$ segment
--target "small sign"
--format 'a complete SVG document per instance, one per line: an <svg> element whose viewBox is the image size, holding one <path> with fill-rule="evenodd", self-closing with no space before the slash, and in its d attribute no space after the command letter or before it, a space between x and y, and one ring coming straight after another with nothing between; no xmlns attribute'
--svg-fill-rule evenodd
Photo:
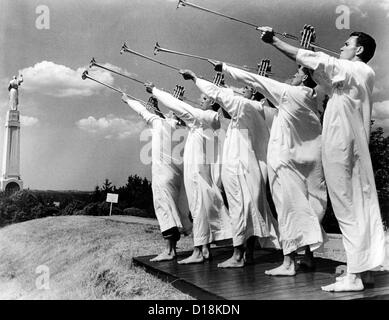
<svg viewBox="0 0 389 320"><path fill-rule="evenodd" d="M108 193L107 194L106 202L117 203L118 203L118 194Z"/></svg>

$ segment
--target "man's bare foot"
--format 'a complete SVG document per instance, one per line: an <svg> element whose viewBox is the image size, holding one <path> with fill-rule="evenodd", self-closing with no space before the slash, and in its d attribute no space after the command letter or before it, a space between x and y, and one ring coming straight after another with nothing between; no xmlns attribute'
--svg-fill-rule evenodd
<svg viewBox="0 0 389 320"><path fill-rule="evenodd" d="M296 264L292 263L288 265L284 264L276 268L269 270L267 270L266 269L265 274L273 276L293 276L296 274L295 265Z"/></svg>
<svg viewBox="0 0 389 320"><path fill-rule="evenodd" d="M366 271L361 274L361 278L364 285L369 286L373 286L375 283L374 276L372 272L370 271ZM343 279L347 274L345 271L343 274L337 277L336 276L336 281L342 281Z"/></svg>
<svg viewBox="0 0 389 320"><path fill-rule="evenodd" d="M204 262L204 258L201 252L195 252L195 250L192 254L192 255L185 259L178 261L178 264L189 264L202 263Z"/></svg>
<svg viewBox="0 0 389 320"><path fill-rule="evenodd" d="M157 262L166 261L170 261L176 258L174 251L171 251L170 253L167 251L165 251L155 257L151 259L150 258L150 262Z"/></svg>
<svg viewBox="0 0 389 320"><path fill-rule="evenodd" d="M244 260L242 257L239 261L235 256L232 256L232 257L223 262L218 264L217 267L222 268L237 268L244 267L245 263L244 264Z"/></svg>
<svg viewBox="0 0 389 320"><path fill-rule="evenodd" d="M351 274L347 274L339 279L335 283L325 286L321 287L323 291L332 292L339 292L356 291L360 291L364 290L364 286L360 277L358 277L355 275Z"/></svg>

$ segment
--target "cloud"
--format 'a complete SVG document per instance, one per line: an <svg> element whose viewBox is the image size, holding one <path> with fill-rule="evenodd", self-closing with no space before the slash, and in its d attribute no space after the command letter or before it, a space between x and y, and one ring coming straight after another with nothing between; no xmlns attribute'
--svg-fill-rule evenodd
<svg viewBox="0 0 389 320"><path fill-rule="evenodd" d="M25 116L21 115L20 118L21 125L25 127L29 127L37 125L39 123L39 119L35 117Z"/></svg>
<svg viewBox="0 0 389 320"><path fill-rule="evenodd" d="M377 102L373 104L372 115L372 119L375 120L374 125L374 127L381 127L385 130L386 135L389 134L389 100L385 100L387 101Z"/></svg>
<svg viewBox="0 0 389 320"><path fill-rule="evenodd" d="M366 11L363 11L361 7L367 8L368 7L377 7L381 9L386 12L388 19L389 17L389 0L377 0L373 1L369 0L342 0L341 2L349 7L352 13L359 13L362 18L366 18L368 15Z"/></svg>
<svg viewBox="0 0 389 320"><path fill-rule="evenodd" d="M389 98L389 74L386 74L379 78L377 77L375 81L375 85L373 91L373 97L374 101L381 101L388 100ZM373 70L378 70L379 66L375 66Z"/></svg>
<svg viewBox="0 0 389 320"><path fill-rule="evenodd" d="M80 67L74 70L66 66L49 61L43 61L35 64L34 66L25 68L19 71L24 77L23 89L28 92L38 92L45 95L57 97L86 96L90 96L104 89L104 86L88 79L84 80L81 79L82 72L87 68L85 67ZM113 85L114 79L110 72L100 69L95 68L89 72L92 77L97 79L110 85ZM102 65L120 72L130 75L129 72L113 65L107 63Z"/></svg>
<svg viewBox="0 0 389 320"><path fill-rule="evenodd" d="M80 120L75 123L82 130L94 134L98 134L103 136L107 139L124 139L130 137L131 135L138 134L145 127L144 122L140 121L137 116L129 116L127 119L116 117L113 115L106 115L108 116L97 119L92 116Z"/></svg>
<svg viewBox="0 0 389 320"><path fill-rule="evenodd" d="M343 0L340 2L344 4L351 10L349 11L353 14L357 14L362 18L366 18L368 15L369 14L360 7L363 7L366 3L367 5L367 1L365 0Z"/></svg>
<svg viewBox="0 0 389 320"><path fill-rule="evenodd" d="M378 6L385 11L386 11L387 15L387 18L389 18L389 0L378 0L377 3L378 1Z"/></svg>

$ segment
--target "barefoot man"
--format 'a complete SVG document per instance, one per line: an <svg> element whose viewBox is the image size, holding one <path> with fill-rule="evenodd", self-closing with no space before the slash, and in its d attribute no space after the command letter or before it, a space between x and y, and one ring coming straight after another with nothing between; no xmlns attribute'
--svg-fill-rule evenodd
<svg viewBox="0 0 389 320"><path fill-rule="evenodd" d="M206 80L200 79L190 70L181 71L185 80L191 79L203 93L221 103L224 110L228 112L231 118L223 148L222 167L222 181L226 192L232 226L234 251L232 257L217 266L222 268L235 267L241 267L253 261L253 250L255 237L258 237L261 247L279 248L277 229L277 223L272 214L266 198L266 182L267 176L266 157L269 132L265 120L263 103L252 99L254 90L250 87L244 87L244 96L235 95L232 89L219 87Z"/></svg>
<svg viewBox="0 0 389 320"><path fill-rule="evenodd" d="M371 160L369 151L370 125L372 106L372 94L374 83L375 73L366 63L373 57L376 47L375 40L370 36L362 32L353 32L340 50L340 58L338 59L321 52L315 52L296 48L275 37L272 29L268 27L260 27L263 41L271 44L286 55L300 64L312 70L315 81L322 84L329 89L329 99L323 121L322 144L322 158L325 177L332 205L342 233L347 262L347 274L332 284L322 287L326 291L359 291L365 289L360 274L382 265L385 255L385 243L384 234Z"/></svg>
<svg viewBox="0 0 389 320"><path fill-rule="evenodd" d="M189 207L193 218L193 232L194 250L191 256L177 263L182 264L201 263L210 258L210 252L209 247L212 242L231 238L231 228L228 210L224 204L222 196L216 181L212 180L214 176L213 171L217 156L217 148L215 148L215 131L220 128L219 113L213 110L209 99L201 100L203 110L195 108L168 93L158 89L151 83L146 85L146 90L185 121L189 129L189 131L184 150L184 183L188 198Z"/></svg>
<svg viewBox="0 0 389 320"><path fill-rule="evenodd" d="M172 139L172 135L177 126L177 121L172 118L165 118L159 110L156 101L153 97L151 101L155 110L158 115L152 113L145 108L140 102L131 99L124 93L121 99L126 103L152 127L152 180L153 202L155 211L163 237L166 241L166 249L160 254L149 261L166 261L176 258L176 245L180 238L180 232L189 233L192 227L189 217L189 211L183 184L182 169L182 159L176 159L172 157L173 149L180 142Z"/></svg>

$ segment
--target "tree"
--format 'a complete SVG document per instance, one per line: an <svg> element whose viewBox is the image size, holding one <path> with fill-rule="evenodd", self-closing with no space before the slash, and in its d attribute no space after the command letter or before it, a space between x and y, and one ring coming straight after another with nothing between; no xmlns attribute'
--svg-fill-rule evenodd
<svg viewBox="0 0 389 320"><path fill-rule="evenodd" d="M384 137L384 132L382 127L379 127L371 131L369 148L372 162L378 196L383 220L387 227L389 224L389 137ZM371 121L371 125L373 125L375 121Z"/></svg>
<svg viewBox="0 0 389 320"><path fill-rule="evenodd" d="M91 197L91 201L94 202L98 202L102 201L102 193L99 186L97 185L95 188L93 193Z"/></svg>
<svg viewBox="0 0 389 320"><path fill-rule="evenodd" d="M109 193L113 191L112 183L108 180L110 179L105 179L104 183L102 187L102 191L106 194L107 193Z"/></svg>

